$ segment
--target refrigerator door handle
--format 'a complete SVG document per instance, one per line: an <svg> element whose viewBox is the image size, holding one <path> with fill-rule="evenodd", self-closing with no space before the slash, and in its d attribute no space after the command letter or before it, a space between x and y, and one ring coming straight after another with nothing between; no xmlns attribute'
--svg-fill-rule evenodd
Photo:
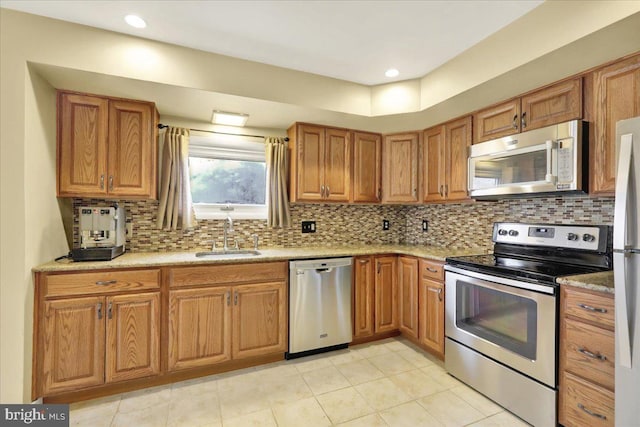
<svg viewBox="0 0 640 427"><path fill-rule="evenodd" d="M627 225L627 219L629 196L629 185L633 156L633 141L632 134L621 135L618 158L618 166L616 180L613 241L613 249L622 250L626 249Z"/></svg>
<svg viewBox="0 0 640 427"><path fill-rule="evenodd" d="M630 254L619 252L615 252L613 255L614 281L615 285L615 310L616 350L617 365L627 368L631 368L632 353L629 326L629 317L627 299L627 282L626 259Z"/></svg>

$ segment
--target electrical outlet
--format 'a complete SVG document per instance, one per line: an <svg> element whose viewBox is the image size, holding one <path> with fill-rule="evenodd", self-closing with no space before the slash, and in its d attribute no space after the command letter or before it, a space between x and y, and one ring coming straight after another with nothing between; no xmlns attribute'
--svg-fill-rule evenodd
<svg viewBox="0 0 640 427"><path fill-rule="evenodd" d="M427 232L428 230L428 220L424 219L422 221L422 230L423 232Z"/></svg>
<svg viewBox="0 0 640 427"><path fill-rule="evenodd" d="M126 222L126 236L130 238L132 237L133 229L133 223L131 222Z"/></svg>
<svg viewBox="0 0 640 427"><path fill-rule="evenodd" d="M302 221L302 224L301 229L302 233L315 233L316 231L316 222L314 221Z"/></svg>
<svg viewBox="0 0 640 427"><path fill-rule="evenodd" d="M388 220L384 219L382 223L383 225L383 230L389 230L390 228L390 224Z"/></svg>

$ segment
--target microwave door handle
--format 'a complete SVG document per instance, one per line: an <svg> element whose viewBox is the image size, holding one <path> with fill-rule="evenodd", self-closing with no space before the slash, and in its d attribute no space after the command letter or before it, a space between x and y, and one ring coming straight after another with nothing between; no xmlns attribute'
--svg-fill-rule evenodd
<svg viewBox="0 0 640 427"><path fill-rule="evenodd" d="M552 162L553 158L552 154L555 147L555 142L547 139L546 143L547 161L547 170L545 180L550 183L555 183L555 177L553 174Z"/></svg>

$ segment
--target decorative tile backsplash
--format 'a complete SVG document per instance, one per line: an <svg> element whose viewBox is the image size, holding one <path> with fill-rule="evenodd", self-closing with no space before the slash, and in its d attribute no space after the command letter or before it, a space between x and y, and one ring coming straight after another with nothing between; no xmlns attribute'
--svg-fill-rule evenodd
<svg viewBox="0 0 640 427"><path fill-rule="evenodd" d="M264 220L236 220L230 237L243 240L242 247L252 247L252 233L260 237L260 247L279 246L283 247L338 246L352 244L389 244L398 243L421 244L458 248L480 247L490 249L492 224L497 221L590 224L613 224L613 198L594 198L578 197L515 199L492 202L485 202L408 206L384 205L296 204L291 204L292 227L288 229L268 229ZM155 229L157 201L117 201L127 210L127 221L133 222L133 235L127 239L127 250L137 252L210 249L212 241L216 240L217 248L222 246L223 220L200 220L194 229L186 231L168 231ZM95 199L74 199L74 245L79 245L77 208L81 206L110 206L114 201ZM316 221L316 233L301 234L300 222L304 220ZM382 219L390 221L390 230L382 231ZM429 226L427 233L422 231L422 219L428 220Z"/></svg>

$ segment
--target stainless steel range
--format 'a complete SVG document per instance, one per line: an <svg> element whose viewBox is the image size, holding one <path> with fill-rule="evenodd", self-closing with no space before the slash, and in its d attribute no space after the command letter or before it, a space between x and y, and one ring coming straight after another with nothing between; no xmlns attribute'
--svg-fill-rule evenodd
<svg viewBox="0 0 640 427"><path fill-rule="evenodd" d="M447 258L446 273L445 367L448 372L535 426L553 426L557 425L558 294L557 277L611 269L611 229L607 226L577 226L510 223L495 223L493 231L494 253L490 255L467 256Z"/></svg>

